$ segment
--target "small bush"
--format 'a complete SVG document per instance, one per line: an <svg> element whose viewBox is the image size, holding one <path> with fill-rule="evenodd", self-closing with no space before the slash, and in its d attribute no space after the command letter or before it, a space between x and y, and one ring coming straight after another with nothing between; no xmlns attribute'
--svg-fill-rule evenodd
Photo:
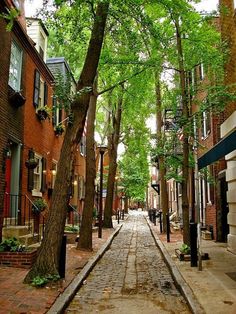
<svg viewBox="0 0 236 314"><path fill-rule="evenodd" d="M182 244L181 248L180 246L180 251L185 254L189 254L190 252L190 247L187 245L186 244Z"/></svg>
<svg viewBox="0 0 236 314"><path fill-rule="evenodd" d="M60 279L60 276L58 275L53 275L49 274L46 276L38 276L34 277L31 283L33 286L37 287L41 287L45 286L48 282L52 281L54 282Z"/></svg>
<svg viewBox="0 0 236 314"><path fill-rule="evenodd" d="M79 232L79 227L77 226L65 226L64 231L69 232Z"/></svg>
<svg viewBox="0 0 236 314"><path fill-rule="evenodd" d="M19 252L26 251L26 250L25 246L21 245L21 243L14 237L6 239L0 243L0 252Z"/></svg>

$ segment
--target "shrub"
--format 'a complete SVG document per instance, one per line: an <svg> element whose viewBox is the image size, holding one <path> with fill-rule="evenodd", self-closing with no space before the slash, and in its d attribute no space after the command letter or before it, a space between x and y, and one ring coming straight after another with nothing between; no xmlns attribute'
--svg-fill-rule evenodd
<svg viewBox="0 0 236 314"><path fill-rule="evenodd" d="M0 252L19 252L26 251L26 250L25 246L21 245L19 241L14 237L3 240L0 244Z"/></svg>
<svg viewBox="0 0 236 314"><path fill-rule="evenodd" d="M180 246L180 251L185 254L189 254L190 252L190 247L187 245L186 244L182 244L181 248Z"/></svg>
<svg viewBox="0 0 236 314"><path fill-rule="evenodd" d="M36 287L41 287L45 286L48 282L52 281L54 282L60 279L60 276L58 275L51 275L49 274L45 276L38 276L34 277L32 281L31 282L32 285Z"/></svg>

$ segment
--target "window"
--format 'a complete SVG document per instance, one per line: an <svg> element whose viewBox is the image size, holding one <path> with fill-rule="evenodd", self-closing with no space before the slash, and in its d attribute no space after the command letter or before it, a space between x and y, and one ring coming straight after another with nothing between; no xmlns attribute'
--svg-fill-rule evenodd
<svg viewBox="0 0 236 314"><path fill-rule="evenodd" d="M43 59L44 59L45 43L45 37L41 31L40 30L39 37L39 44L38 42L39 48L39 53L42 58Z"/></svg>
<svg viewBox="0 0 236 314"><path fill-rule="evenodd" d="M22 61L23 53L19 46L13 41L11 47L10 67L9 72L9 80L8 84L16 91L20 91L21 85L21 79Z"/></svg>
<svg viewBox="0 0 236 314"><path fill-rule="evenodd" d="M32 195L35 196L42 196L41 190L42 178L42 157L36 154L35 153L35 158L38 162L38 166L34 169L33 178L33 186Z"/></svg>
<svg viewBox="0 0 236 314"><path fill-rule="evenodd" d="M199 67L199 76L200 80L203 80L205 76L203 63L201 63Z"/></svg>
<svg viewBox="0 0 236 314"><path fill-rule="evenodd" d="M80 154L83 156L87 155L86 154L86 136L83 135L80 142Z"/></svg>
<svg viewBox="0 0 236 314"><path fill-rule="evenodd" d="M56 126L62 121L62 110L57 103L57 101L55 97L53 99L53 125Z"/></svg>
<svg viewBox="0 0 236 314"><path fill-rule="evenodd" d="M80 176L79 178L79 182L78 195L79 199L81 200L85 198L85 184L84 177Z"/></svg>
<svg viewBox="0 0 236 314"><path fill-rule="evenodd" d="M40 85L39 94L39 98L38 107L42 107L44 104L44 80L43 82L42 78L40 78Z"/></svg>
<svg viewBox="0 0 236 314"><path fill-rule="evenodd" d="M202 139L206 138L209 134L211 130L210 125L210 112L208 111L204 111L202 114Z"/></svg>
<svg viewBox="0 0 236 314"><path fill-rule="evenodd" d="M54 160L52 163L51 174L52 178L51 176L51 187L53 190L55 183L55 182L57 171L57 164Z"/></svg>
<svg viewBox="0 0 236 314"><path fill-rule="evenodd" d="M236 0L234 0L234 9L236 9Z"/></svg>
<svg viewBox="0 0 236 314"><path fill-rule="evenodd" d="M34 83L34 90L33 103L36 108L41 107L47 105L48 95L48 88L46 83L40 75L39 71L36 69L35 68Z"/></svg>

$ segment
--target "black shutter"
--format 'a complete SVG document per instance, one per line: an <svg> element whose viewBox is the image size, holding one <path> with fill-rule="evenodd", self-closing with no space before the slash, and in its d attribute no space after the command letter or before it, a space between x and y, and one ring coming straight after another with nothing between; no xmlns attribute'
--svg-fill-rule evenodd
<svg viewBox="0 0 236 314"><path fill-rule="evenodd" d="M48 105L48 87L46 82L44 82L44 106Z"/></svg>
<svg viewBox="0 0 236 314"><path fill-rule="evenodd" d="M39 103L40 85L40 75L39 71L35 69L34 80L34 88L33 101L33 105L36 107L38 107Z"/></svg>
<svg viewBox="0 0 236 314"><path fill-rule="evenodd" d="M34 169L32 169L28 168L28 187L27 185L28 191L32 191L34 187ZM35 156L35 154L33 150L31 150L33 149L29 150L28 157L29 159L33 159Z"/></svg>
<svg viewBox="0 0 236 314"><path fill-rule="evenodd" d="M57 103L55 95L53 98L53 107L52 122L53 126L56 126L57 124Z"/></svg>
<svg viewBox="0 0 236 314"><path fill-rule="evenodd" d="M47 177L46 175L47 163L46 159L44 157L41 159L42 165L42 173L41 188L41 192L44 193L46 191L47 187L47 180L46 182Z"/></svg>

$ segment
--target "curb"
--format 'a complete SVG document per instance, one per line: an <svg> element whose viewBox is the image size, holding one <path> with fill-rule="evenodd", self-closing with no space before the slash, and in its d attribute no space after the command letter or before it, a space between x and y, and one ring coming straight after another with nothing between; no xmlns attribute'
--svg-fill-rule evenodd
<svg viewBox="0 0 236 314"><path fill-rule="evenodd" d="M178 268L171 258L168 251L167 250L157 235L153 232L152 227L149 221L146 216L146 220L152 235L158 248L159 248L168 267L172 275L174 280L178 287L188 304L193 314L204 314L205 312L201 305L194 294L192 290L183 277Z"/></svg>
<svg viewBox="0 0 236 314"><path fill-rule="evenodd" d="M113 233L98 251L95 256L91 258L80 272L72 281L63 292L56 300L52 306L47 312L49 314L58 314L62 313L69 304L75 295L77 291L82 284L85 279L89 274L95 265L104 254L106 251L110 246L114 238L119 232L123 225L123 223L119 225L118 225Z"/></svg>

